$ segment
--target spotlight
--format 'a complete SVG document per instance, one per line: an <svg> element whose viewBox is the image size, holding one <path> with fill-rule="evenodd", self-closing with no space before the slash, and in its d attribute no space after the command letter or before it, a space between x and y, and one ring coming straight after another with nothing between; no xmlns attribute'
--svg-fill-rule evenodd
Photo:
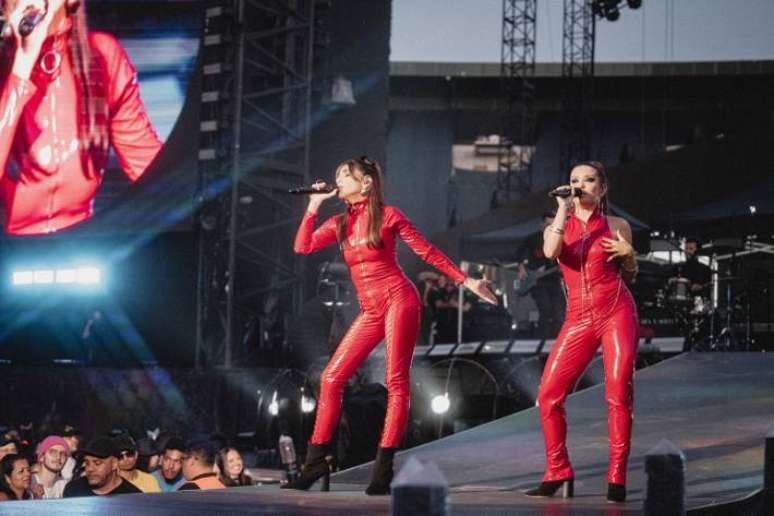
<svg viewBox="0 0 774 516"><path fill-rule="evenodd" d="M617 7L612 7L605 11L605 17L608 21L613 22L617 21L620 17L620 12Z"/></svg>
<svg viewBox="0 0 774 516"><path fill-rule="evenodd" d="M102 281L102 272L100 268L96 267L83 267L79 268L43 269L13 271L11 280L14 286L37 285L48 285L52 284L67 285L75 284L89 286L99 285Z"/></svg>
<svg viewBox="0 0 774 516"><path fill-rule="evenodd" d="M435 414L440 415L444 414L449 411L450 405L450 401L447 392L442 395L437 395L432 398L431 403L431 409Z"/></svg>
<svg viewBox="0 0 774 516"><path fill-rule="evenodd" d="M757 207L754 205L750 205L749 208L750 214L756 214L757 210Z"/></svg>
<svg viewBox="0 0 774 516"><path fill-rule="evenodd" d="M272 398L272 400L268 407L268 411L270 415L275 416L277 416L279 412L279 404L277 400L277 391L274 391Z"/></svg>
<svg viewBox="0 0 774 516"><path fill-rule="evenodd" d="M302 394L301 401L301 409L303 413L311 413L315 410L316 406L316 400L312 398L309 398Z"/></svg>

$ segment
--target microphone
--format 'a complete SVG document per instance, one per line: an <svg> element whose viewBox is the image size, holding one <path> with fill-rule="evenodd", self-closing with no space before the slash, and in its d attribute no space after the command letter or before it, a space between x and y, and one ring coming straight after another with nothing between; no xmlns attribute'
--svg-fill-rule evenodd
<svg viewBox="0 0 774 516"><path fill-rule="evenodd" d="M577 188L560 187L553 190L548 193L549 196L554 197L566 198L572 196L577 197L581 197L583 193L581 189Z"/></svg>
<svg viewBox="0 0 774 516"><path fill-rule="evenodd" d="M302 187L289 189L287 191L288 194L299 195L303 195L320 194L329 193L335 190L337 188L334 186L327 186L322 189L316 189L309 186Z"/></svg>
<svg viewBox="0 0 774 516"><path fill-rule="evenodd" d="M46 14L46 12L32 7L27 7L17 29L19 33L23 38L29 36L37 25L42 21Z"/></svg>

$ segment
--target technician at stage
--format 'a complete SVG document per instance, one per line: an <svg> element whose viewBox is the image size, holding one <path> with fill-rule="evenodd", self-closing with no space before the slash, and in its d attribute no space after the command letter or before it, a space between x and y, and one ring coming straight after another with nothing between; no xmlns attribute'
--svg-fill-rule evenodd
<svg viewBox="0 0 774 516"><path fill-rule="evenodd" d="M422 306L416 289L403 273L396 260L396 238L400 238L421 258L457 283L463 285L486 301L496 305L497 301L486 281L469 278L442 253L423 238L404 215L395 207L384 204L382 171L378 163L365 157L343 161L336 169L336 189L329 193L313 194L296 236L294 248L297 253L308 254L338 242L356 289L361 310L343 338L321 376L317 415L302 475L299 479L283 487L307 490L316 480L329 474L329 468L326 458L340 414L343 388L348 380L379 342L384 338L386 349L386 385L388 393L387 410L378 452L366 494L387 494L393 474L393 458L405 430L409 408L409 370L419 327ZM314 231L314 225L321 203L336 195L347 204L346 211L327 220ZM315 187L324 190L325 183L318 182Z"/></svg>
<svg viewBox="0 0 774 516"><path fill-rule="evenodd" d="M146 170L162 146L144 110L135 71L119 42L111 34L87 32L85 8L79 0L1 0L7 21L0 45L0 196L4 205L6 233L20 235L52 233L77 224L91 217L93 200L108 160L108 146L112 144L122 168L132 181L137 180ZM20 26L38 16L42 16L28 35L22 36Z"/></svg>
<svg viewBox="0 0 774 516"><path fill-rule="evenodd" d="M531 496L551 496L563 487L563 496L572 496L574 475L566 446L565 400L590 362L601 342L605 375L605 395L608 405L609 458L607 500L614 502L624 502L626 494L626 473L632 421L633 377L638 341L638 323L635 302L624 280L630 281L637 271L630 226L624 219L608 215L608 183L604 166L598 162L587 162L572 168L569 188L579 188L581 196L557 197L558 209L554 220L544 231L544 255L558 260L567 290L567 309L565 321L547 359L538 394L538 403L546 450L546 470L540 486L525 493Z"/></svg>

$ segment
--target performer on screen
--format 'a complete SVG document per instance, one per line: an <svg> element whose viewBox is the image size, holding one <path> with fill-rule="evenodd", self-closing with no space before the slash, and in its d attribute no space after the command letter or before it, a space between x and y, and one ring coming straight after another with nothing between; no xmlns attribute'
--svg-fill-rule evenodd
<svg viewBox="0 0 774 516"><path fill-rule="evenodd" d="M5 22L0 53L0 196L4 205L6 233L17 235L52 233L79 223L91 217L93 200L108 160L108 146L112 144L122 168L132 181L138 180L158 153L162 145L151 125L141 101L135 70L117 40L109 34L87 31L85 7L77 0L1 0ZM41 18L28 35L23 36L19 26L37 17Z"/></svg>
<svg viewBox="0 0 774 516"><path fill-rule="evenodd" d="M361 310L341 341L322 374L316 419L302 475L283 487L307 490L316 480L330 474L326 456L340 415L343 387L379 342L384 338L386 350L387 411L375 464L366 493L372 495L389 493L393 470L393 458L406 426L409 409L409 371L420 321L421 303L416 289L403 273L396 260L396 239L400 239L425 261L457 283L463 285L486 301L496 305L497 301L486 281L469 278L442 253L423 238L408 219L395 207L384 204L382 172L378 163L365 157L343 161L336 169L336 189L329 193L313 194L296 236L294 248L297 253L308 254L337 243L349 268ZM327 220L315 230L314 226L320 204L336 195L347 204L346 211ZM319 189L325 188L325 183L318 182L315 187Z"/></svg>
<svg viewBox="0 0 774 516"><path fill-rule="evenodd" d="M537 400L546 449L546 470L540 486L525 493L530 496L552 496L562 487L564 497L572 496L574 475L566 446L565 400L590 362L601 342L605 375L605 394L608 405L609 458L607 499L612 502L624 502L626 494L626 472L632 422L633 378L638 340L638 323L635 302L625 283L636 275L637 269L630 226L626 220L608 215L608 183L604 166L598 162L587 162L574 167L571 172L569 188L580 188L582 195L557 199L558 207L555 219L544 231L544 255L558 260L567 290L567 308L565 321L551 350L544 369Z"/></svg>

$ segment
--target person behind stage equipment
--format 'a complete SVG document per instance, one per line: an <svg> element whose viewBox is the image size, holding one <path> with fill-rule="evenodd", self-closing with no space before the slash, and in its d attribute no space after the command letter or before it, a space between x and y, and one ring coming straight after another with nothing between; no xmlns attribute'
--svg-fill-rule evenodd
<svg viewBox="0 0 774 516"><path fill-rule="evenodd" d="M85 9L78 0L1 0L6 23L0 43L0 195L5 211L5 229L8 234L19 235L52 233L77 224L92 216L93 200L101 181L108 158L108 146L112 144L122 168L133 182L143 175L162 146L143 108L135 70L124 50L114 37L105 33L88 31ZM26 37L19 32L21 20L35 13L46 13Z"/></svg>
<svg viewBox="0 0 774 516"><path fill-rule="evenodd" d="M441 252L425 240L401 211L384 203L382 171L378 163L365 157L343 161L336 167L336 189L328 193L313 194L296 236L294 247L295 253L308 254L337 243L349 268L361 310L341 341L321 376L317 415L301 477L282 487L307 490L317 480L330 474L326 457L339 417L344 385L379 342L384 338L386 350L386 384L388 395L386 416L367 494L372 495L389 493L393 470L393 458L406 427L409 408L409 370L420 323L421 303L416 289L403 273L396 260L396 238L400 239L426 262L490 303L497 302L486 281L469 278ZM324 201L337 195L347 205L344 213L330 218L314 231L318 210ZM325 189L326 183L318 182L314 188Z"/></svg>
<svg viewBox="0 0 774 516"><path fill-rule="evenodd" d="M458 289L451 280L444 275L440 275L438 279L436 288L431 291L428 296L428 300L433 312L433 317L435 324L436 337L433 343L450 343L457 342L458 334L459 306L459 294ZM464 302L462 308L463 312L468 312L471 308L470 302Z"/></svg>
<svg viewBox="0 0 774 516"><path fill-rule="evenodd" d="M527 238L521 260L518 266L517 277L520 282L528 288L522 287L517 295L523 296L530 294L535 303L539 316L536 336L540 338L550 338L558 332L565 312L565 296L555 261L547 258L543 252L543 232L553 221L555 216L554 212L545 212L542 216L542 224L539 232L535 238ZM531 282L530 275L534 278Z"/></svg>
<svg viewBox="0 0 774 516"><path fill-rule="evenodd" d="M607 499L612 502L624 502L626 494L626 469L629 452L632 420L633 381L638 339L638 321L635 302L625 282L633 279L637 271L630 226L624 219L608 215L608 183L604 166L596 161L576 165L571 171L569 188L580 188L580 196L557 198L558 208L554 222L544 230L544 255L558 260L568 294L566 318L547 359L537 398L545 444L546 468L541 485L524 493L530 496L552 496L562 487L564 497L572 496L574 475L566 446L565 400L592 359L601 342L605 375L605 395L608 407L609 458Z"/></svg>
<svg viewBox="0 0 774 516"><path fill-rule="evenodd" d="M697 255L700 246L697 238L687 238L684 245L685 261L675 266L675 275L679 277L686 278L690 283L690 290L691 294L700 295L710 283L711 279L711 271L710 267L700 262Z"/></svg>

